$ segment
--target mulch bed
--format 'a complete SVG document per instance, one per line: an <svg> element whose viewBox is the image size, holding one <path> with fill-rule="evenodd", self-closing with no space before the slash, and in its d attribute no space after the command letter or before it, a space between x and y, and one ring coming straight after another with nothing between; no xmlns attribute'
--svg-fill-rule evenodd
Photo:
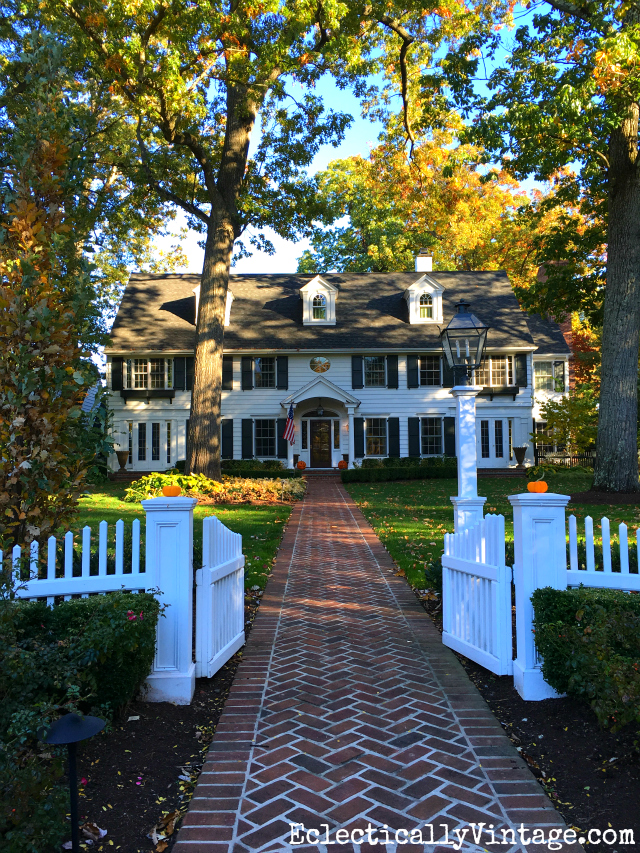
<svg viewBox="0 0 640 853"><path fill-rule="evenodd" d="M161 842L154 844L148 835L156 826L158 835L162 835L162 817L171 814L164 831L175 829L187 806L234 676L243 655L240 651L211 679L197 679L194 700L190 706L178 706L168 703L133 702L109 732L78 746L78 779L85 779L79 805L80 816L106 830L108 834L99 842L85 848L94 851L118 850L122 853L147 853L156 849L170 851L176 832L172 833L166 846ZM247 636L259 606L259 594L248 592L245 598L245 632Z"/></svg>
<svg viewBox="0 0 640 853"><path fill-rule="evenodd" d="M604 831L609 827L618 830L630 828L634 830L636 846L640 841L640 727L631 725L616 733L601 728L589 705L574 698L551 699L537 702L525 702L515 690L512 676L497 676L458 653L458 658L496 717L568 825L583 830L594 828ZM440 603L435 601L421 601L438 628L442 630ZM597 848L622 851L628 848L602 843Z"/></svg>
<svg viewBox="0 0 640 853"><path fill-rule="evenodd" d="M614 505L640 505L640 493L620 493L589 491L577 493L571 495L571 500L577 502L583 502L589 505L609 504Z"/></svg>

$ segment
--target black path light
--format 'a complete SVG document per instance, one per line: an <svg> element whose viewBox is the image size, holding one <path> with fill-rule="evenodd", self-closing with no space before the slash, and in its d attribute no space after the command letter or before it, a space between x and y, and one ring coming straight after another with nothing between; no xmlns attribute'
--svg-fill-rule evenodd
<svg viewBox="0 0 640 853"><path fill-rule="evenodd" d="M468 385L471 371L480 367L486 342L488 329L475 315L469 312L470 303L461 299L456 305L457 312L453 317L446 328L441 332L441 342L447 362L454 372L454 385Z"/></svg>
<svg viewBox="0 0 640 853"><path fill-rule="evenodd" d="M70 807L72 838L72 853L79 853L78 800L76 760L76 744L93 736L103 729L106 722L100 718L89 716L81 717L74 713L69 713L60 718L52 724L47 734L42 738L43 742L53 745L68 745L70 800Z"/></svg>

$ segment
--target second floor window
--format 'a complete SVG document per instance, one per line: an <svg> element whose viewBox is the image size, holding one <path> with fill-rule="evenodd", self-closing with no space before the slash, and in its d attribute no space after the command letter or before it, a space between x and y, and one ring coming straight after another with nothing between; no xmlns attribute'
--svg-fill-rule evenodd
<svg viewBox="0 0 640 853"><path fill-rule="evenodd" d="M276 388L275 357L256 357L254 360L254 383L256 388Z"/></svg>
<svg viewBox="0 0 640 853"><path fill-rule="evenodd" d="M365 356L363 360L364 362L364 387L386 387L385 356Z"/></svg>
<svg viewBox="0 0 640 853"><path fill-rule="evenodd" d="M543 390L559 392L564 392L565 388L564 371L564 362L540 361L534 361L534 386L536 390Z"/></svg>
<svg viewBox="0 0 640 853"><path fill-rule="evenodd" d="M427 356L420 356L419 363L419 381L421 386L439 386L442 384L441 379L441 360L440 356L425 355Z"/></svg>
<svg viewBox="0 0 640 853"><path fill-rule="evenodd" d="M513 385L513 358L510 356L493 356L484 358L480 367L475 370L475 384L485 386L491 386L496 387Z"/></svg>
<svg viewBox="0 0 640 853"><path fill-rule="evenodd" d="M126 361L125 389L171 389L173 385L173 359L154 358L152 359L130 359Z"/></svg>
<svg viewBox="0 0 640 853"><path fill-rule="evenodd" d="M313 320L327 320L327 301L325 296L321 294L317 294L313 299L312 304Z"/></svg>

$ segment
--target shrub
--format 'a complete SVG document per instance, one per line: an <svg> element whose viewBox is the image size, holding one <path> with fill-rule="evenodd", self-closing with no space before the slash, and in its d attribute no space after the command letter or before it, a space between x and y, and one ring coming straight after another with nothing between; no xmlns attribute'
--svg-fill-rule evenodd
<svg viewBox="0 0 640 853"><path fill-rule="evenodd" d="M542 671L547 682L557 690L589 701L601 725L611 725L614 729L631 722L640 722L640 596L613 590L579 588L559 591L551 588L537 589L532 596L535 612L536 645L543 658Z"/></svg>
<svg viewBox="0 0 640 853"><path fill-rule="evenodd" d="M262 461L255 459L227 459L221 461L221 467L223 471L263 471L280 472L287 469L285 464L282 460L276 459Z"/></svg>
<svg viewBox="0 0 640 853"><path fill-rule="evenodd" d="M343 483L356 482L380 482L384 481L441 478L455 478L457 471L455 459L444 464L422 464L406 465L395 467L365 467L342 471L341 478Z"/></svg>
<svg viewBox="0 0 640 853"><path fill-rule="evenodd" d="M152 473L136 481L126 490L124 500L128 502L134 502L161 495L163 486L171 484L179 485L185 495L198 497L203 503L247 502L252 500L273 501L283 500L294 501L302 498L305 492L306 484L299 476L286 477L287 471L283 471L271 478L265 475L258 478L235 477L224 474L222 482L208 478L204 475L174 475L158 473Z"/></svg>

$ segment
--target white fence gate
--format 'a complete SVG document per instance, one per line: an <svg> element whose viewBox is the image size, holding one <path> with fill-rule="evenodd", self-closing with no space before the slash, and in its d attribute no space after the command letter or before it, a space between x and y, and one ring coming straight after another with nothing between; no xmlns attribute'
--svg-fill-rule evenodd
<svg viewBox="0 0 640 853"><path fill-rule="evenodd" d="M244 557L242 553L242 537L226 528L217 517L207 517L203 523L203 567L196 571L196 677L211 677L245 643L244 624Z"/></svg>
<svg viewBox="0 0 640 853"><path fill-rule="evenodd" d="M443 573L443 643L498 675L513 674L512 639L511 568L505 565L505 548L504 517L500 515L488 515L474 527L444 537L445 552L442 559Z"/></svg>

